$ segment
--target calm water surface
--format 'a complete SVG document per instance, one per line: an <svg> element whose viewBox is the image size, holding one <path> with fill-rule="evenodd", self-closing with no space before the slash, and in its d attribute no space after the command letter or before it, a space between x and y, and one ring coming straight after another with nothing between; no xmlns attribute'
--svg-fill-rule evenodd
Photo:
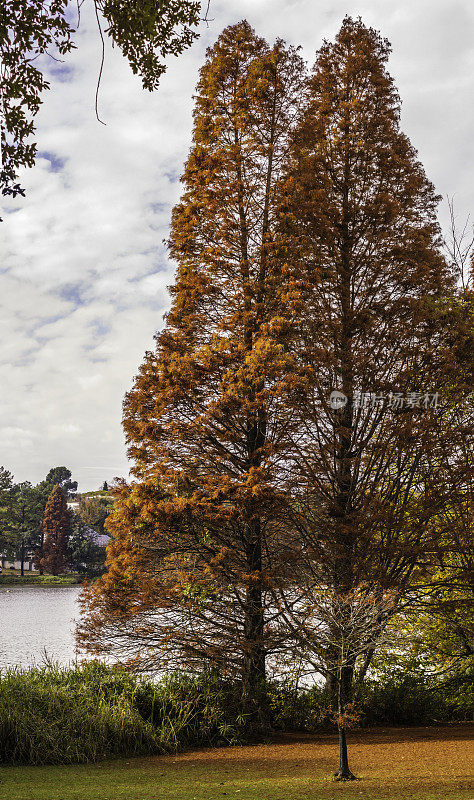
<svg viewBox="0 0 474 800"><path fill-rule="evenodd" d="M45 651L49 658L62 664L66 664L75 659L74 638L75 621L79 619L79 608L77 603L80 587L49 588L39 587L6 587L0 587L0 668L11 666L23 667L43 663Z"/></svg>

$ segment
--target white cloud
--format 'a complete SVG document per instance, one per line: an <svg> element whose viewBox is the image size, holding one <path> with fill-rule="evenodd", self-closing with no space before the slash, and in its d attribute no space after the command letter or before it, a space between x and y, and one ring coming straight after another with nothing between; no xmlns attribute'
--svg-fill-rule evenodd
<svg viewBox="0 0 474 800"><path fill-rule="evenodd" d="M192 118L192 96L205 51L223 27L245 16L260 34L271 40L278 36L301 46L310 64L323 37L333 38L345 14L360 15L393 42L390 66L403 100L403 125L440 194L456 196L460 217L474 209L474 189L470 175L474 54L471 42L474 11L468 0L454 2L367 0L356 3L346 0L241 0L238 8L228 0L212 1L209 28L203 25L201 39L180 59L170 59L169 69L157 94L146 93L117 50L108 48L99 101L102 126L94 118L94 95L100 59L100 43L93 18L85 3L77 50L68 59L69 70L48 61L52 87L39 114L38 143L42 155L35 168L22 176L28 198L12 202L1 227L0 364L0 461L14 471L17 480L40 480L54 464L70 465L83 490L128 471L120 422L123 393L129 388L145 350L150 349L168 303L166 286L172 282L172 270L161 241L166 237L171 209L180 194L179 176L190 145Z"/></svg>

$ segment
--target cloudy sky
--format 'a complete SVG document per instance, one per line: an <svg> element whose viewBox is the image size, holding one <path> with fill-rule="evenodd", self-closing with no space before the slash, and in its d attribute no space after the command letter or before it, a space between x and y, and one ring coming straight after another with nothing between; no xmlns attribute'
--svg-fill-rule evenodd
<svg viewBox="0 0 474 800"><path fill-rule="evenodd" d="M471 0L369 0L362 2L331 0L212 0L209 26L202 25L202 37L187 54L172 60L157 94L145 93L117 51L108 50L100 94L100 113L107 126L99 125L94 116L94 94L100 60L100 41L86 0L76 50L65 65L47 63L51 85L38 119L39 160L35 168L21 176L28 198L10 202L0 229L1 333L0 370L0 462L13 471L17 480L40 481L52 465L69 465L83 492L128 471L121 425L121 403L145 351L151 348L169 302L166 287L173 281L173 265L168 261L162 243L167 234L171 208L179 196L179 176L190 145L192 96L207 45L214 42L223 27L246 17L260 35L302 45L305 57L310 63L323 38L333 38L345 14L358 15L389 38L394 49L389 65L403 100L403 128L417 148L428 175L443 196L454 196L460 220L474 210L472 135L474 128L474 7ZM441 224L446 225L446 205L440 208Z"/></svg>

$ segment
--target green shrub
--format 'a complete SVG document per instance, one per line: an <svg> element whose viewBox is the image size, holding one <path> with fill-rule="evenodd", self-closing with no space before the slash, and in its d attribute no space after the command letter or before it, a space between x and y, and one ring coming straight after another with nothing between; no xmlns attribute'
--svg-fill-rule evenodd
<svg viewBox="0 0 474 800"><path fill-rule="evenodd" d="M155 752L156 736L151 724L146 722L134 708L131 700L132 690L127 677L117 680L117 690L113 696L108 695L102 680L108 681L107 671L94 666L76 670L48 667L18 671L8 671L0 677L0 762L7 764L36 764L88 762L110 757Z"/></svg>
<svg viewBox="0 0 474 800"><path fill-rule="evenodd" d="M174 749L202 744L212 745L233 744L244 740L246 736L246 717L241 713L240 689L237 684L227 681L212 673L205 673L199 676L191 676L181 673L176 673L167 676L149 692L143 683L144 691L138 692L135 701L142 717L150 722L159 731L163 742Z"/></svg>
<svg viewBox="0 0 474 800"><path fill-rule="evenodd" d="M444 700L450 712L450 719L468 721L474 721L474 670L471 668L463 674L457 676L456 680L448 683L443 689Z"/></svg>
<svg viewBox="0 0 474 800"><path fill-rule="evenodd" d="M457 677L449 682L428 680L422 673L416 674L400 671L389 677L385 676L368 683L356 692L354 700L354 711L360 725L365 727L375 725L427 725L438 722L474 720L474 682L472 672ZM271 724L276 730L313 731L332 725L331 717L330 700L322 686L316 686L296 690L281 683L272 683L268 689Z"/></svg>
<svg viewBox="0 0 474 800"><path fill-rule="evenodd" d="M53 666L23 670L8 670L0 674L0 764L62 764L98 761L107 758L174 752L187 747L233 744L248 740L249 732L246 718L242 711L240 685L210 672L195 676L177 672L156 682L96 663L90 663L74 668L60 668ZM422 675L400 673L389 678L370 683L359 692L356 700L361 725L390 725L427 724L437 721L472 719L474 712L474 692L472 676L467 674L447 686L428 686ZM267 705L270 726L279 731L312 731L328 726L331 717L328 696L320 686L298 689L283 683L273 682L267 686Z"/></svg>
<svg viewBox="0 0 474 800"><path fill-rule="evenodd" d="M427 724L438 719L445 719L445 710L442 700L437 693L428 691L423 681L413 676L404 676L401 680L397 679L389 680L379 683L371 683L359 691L358 702L361 712L361 721L363 725L402 725Z"/></svg>
<svg viewBox="0 0 474 800"><path fill-rule="evenodd" d="M390 677L386 677L369 683L359 691L357 699L361 714L361 725L420 725L451 721L463 721L472 719L474 714L474 684L472 675L458 676L450 682L429 680L422 672L418 674L399 672Z"/></svg>
<svg viewBox="0 0 474 800"><path fill-rule="evenodd" d="M283 683L273 682L268 689L271 724L275 730L284 731L288 730L311 732L328 724L329 704L329 699L324 689L316 685L310 688L297 689L287 686Z"/></svg>
<svg viewBox="0 0 474 800"><path fill-rule="evenodd" d="M474 716L474 682L472 673L463 675L448 683L428 681L423 674L400 673L370 682L355 693L354 711L361 726L372 726L423 725L439 722L472 720ZM287 687L283 684L276 683L269 686L269 702L272 726L277 730L314 731L332 724L331 719L330 699L323 688L318 686L296 690Z"/></svg>

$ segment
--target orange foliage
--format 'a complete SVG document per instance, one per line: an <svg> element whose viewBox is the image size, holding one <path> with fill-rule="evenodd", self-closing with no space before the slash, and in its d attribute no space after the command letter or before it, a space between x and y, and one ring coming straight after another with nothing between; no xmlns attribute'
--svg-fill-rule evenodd
<svg viewBox="0 0 474 800"><path fill-rule="evenodd" d="M254 686L264 677L266 656L283 654L312 615L320 588L330 586L336 598L368 585L373 592L402 592L438 545L438 516L463 482L462 441L473 429L456 415L453 405L465 389L456 352L466 352L466 330L457 324L455 279L442 254L436 210L438 200L410 142L400 130L400 100L386 68L390 45L374 31L347 17L334 43L324 43L309 82L299 54L279 41L271 48L244 22L226 29L208 52L197 89L192 146L183 177L184 194L173 212L169 249L177 264L172 306L153 352L148 352L124 404L124 424L135 482L118 486L118 502L107 524L112 537L106 575L86 592L80 643L97 654L108 653L137 668L215 665ZM439 409L356 402L357 393L411 392L444 392ZM348 398L344 407L333 410L328 397L338 389ZM299 642L315 641L306 628ZM343 669L352 670L350 654Z"/></svg>

